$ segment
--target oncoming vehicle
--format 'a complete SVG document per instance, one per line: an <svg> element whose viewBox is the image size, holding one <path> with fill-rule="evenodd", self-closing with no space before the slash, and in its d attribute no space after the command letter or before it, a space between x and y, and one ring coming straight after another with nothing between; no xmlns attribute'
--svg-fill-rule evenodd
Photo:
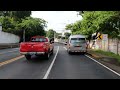
<svg viewBox="0 0 120 90"><path fill-rule="evenodd" d="M71 35L68 40L67 45L67 50L69 54L72 52L80 52L85 54L87 51L86 38L84 35Z"/></svg>
<svg viewBox="0 0 120 90"><path fill-rule="evenodd" d="M53 43L55 43L51 40L50 40L47 38L43 36L35 36L31 38L30 42L24 42L20 43L20 54L25 55L26 59L29 60L30 60L32 55L36 55L39 56L42 55L40 56L44 55L48 60L50 56L51 53L52 55L54 48Z"/></svg>

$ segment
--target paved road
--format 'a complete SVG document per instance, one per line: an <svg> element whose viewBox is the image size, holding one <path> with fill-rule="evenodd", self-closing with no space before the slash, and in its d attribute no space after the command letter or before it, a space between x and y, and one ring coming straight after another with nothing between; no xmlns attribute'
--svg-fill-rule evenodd
<svg viewBox="0 0 120 90"><path fill-rule="evenodd" d="M25 57L21 57L19 53L19 49L17 48L12 49L8 49L0 50L0 79L43 79L47 74L47 79L120 79L120 76L117 75L90 59L84 55L79 55L73 54L75 55L69 55L65 49L65 45L59 44L55 44L54 54L51 56L49 60L46 60L43 58L38 57L34 56L32 57L32 61L27 61ZM2 62L6 62L8 63L6 64ZM16 57L20 57L21 58L16 58ZM12 62L7 62L9 61L11 61ZM53 63L53 67L52 65Z"/></svg>

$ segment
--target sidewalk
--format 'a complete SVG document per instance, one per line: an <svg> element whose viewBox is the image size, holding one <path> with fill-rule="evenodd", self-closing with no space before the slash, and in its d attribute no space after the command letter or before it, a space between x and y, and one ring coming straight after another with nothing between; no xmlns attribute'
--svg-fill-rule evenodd
<svg viewBox="0 0 120 90"><path fill-rule="evenodd" d="M119 61L115 58L108 56L104 55L101 53L97 53L91 49L88 49L87 52L88 56L92 57L93 58L99 62L110 68L115 71L119 73L120 73L120 62L117 62Z"/></svg>
<svg viewBox="0 0 120 90"><path fill-rule="evenodd" d="M0 43L0 49L13 48L19 47L19 43L8 43L10 44L6 43L2 43L1 45Z"/></svg>

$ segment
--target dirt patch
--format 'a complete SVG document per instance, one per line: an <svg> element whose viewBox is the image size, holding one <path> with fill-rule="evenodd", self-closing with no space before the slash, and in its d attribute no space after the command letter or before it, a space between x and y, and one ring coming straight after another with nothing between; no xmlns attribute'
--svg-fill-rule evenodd
<svg viewBox="0 0 120 90"><path fill-rule="evenodd" d="M117 66L120 66L120 62L117 62L119 61L115 58L108 57L105 57L101 59L105 62L109 62L107 63L113 64Z"/></svg>

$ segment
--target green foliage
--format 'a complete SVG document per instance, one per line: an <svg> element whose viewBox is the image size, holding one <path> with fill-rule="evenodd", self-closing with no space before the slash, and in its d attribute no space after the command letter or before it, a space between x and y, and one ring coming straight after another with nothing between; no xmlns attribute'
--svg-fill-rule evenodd
<svg viewBox="0 0 120 90"><path fill-rule="evenodd" d="M55 38L59 38L59 35L62 35L62 33L59 33L55 32Z"/></svg>
<svg viewBox="0 0 120 90"><path fill-rule="evenodd" d="M81 12L78 14L82 15L81 14L83 15L83 19L80 21L78 21L72 24L69 24L66 26L66 30L71 30L72 34L84 34L86 35L90 38L93 33L98 32L105 33L109 35L110 37L114 38L118 38L120 36L120 32L119 27L120 29L120 24L118 23L120 20L120 11L82 11L82 14Z"/></svg>
<svg viewBox="0 0 120 90"><path fill-rule="evenodd" d="M26 41L27 40L29 40L31 36L38 35L40 35L45 36L46 32L45 31L46 23L48 23L44 20L39 18L35 18L29 17L31 13L31 11L8 11L5 13L9 13L4 15L4 11L0 11L0 16L1 14L0 21L2 23L3 31L6 32L15 34L21 37L22 40L23 34L23 30L25 30Z"/></svg>
<svg viewBox="0 0 120 90"><path fill-rule="evenodd" d="M7 16L6 17L2 17L0 18L0 21L2 23L3 30L4 32L8 32L8 33L15 33L13 32L14 31L14 27L15 27L15 22L13 21L13 18ZM12 31L13 30L13 31Z"/></svg>
<svg viewBox="0 0 120 90"><path fill-rule="evenodd" d="M63 37L59 36L57 38L59 39Z"/></svg>
<svg viewBox="0 0 120 90"><path fill-rule="evenodd" d="M63 35L65 35L65 39L68 39L71 34L67 32Z"/></svg>
<svg viewBox="0 0 120 90"><path fill-rule="evenodd" d="M47 37L50 38L54 38L54 33L56 33L53 29L49 29L47 32Z"/></svg>
<svg viewBox="0 0 120 90"><path fill-rule="evenodd" d="M18 21L16 20L21 21L21 19L25 19L25 18L30 16L31 15L31 11L12 11L12 12L11 16L14 17L14 20Z"/></svg>
<svg viewBox="0 0 120 90"><path fill-rule="evenodd" d="M26 18L22 20L22 21L19 25L19 26L21 30L25 30L26 32L26 37L30 37L29 38L32 36L37 35L45 36L44 26L45 28L46 26L46 21L43 20L38 18L26 17Z"/></svg>
<svg viewBox="0 0 120 90"><path fill-rule="evenodd" d="M94 50L94 52L98 53L111 57L116 58L120 64L120 56L114 53L106 51L98 50Z"/></svg>
<svg viewBox="0 0 120 90"><path fill-rule="evenodd" d="M12 15L12 11L0 11L0 16L11 16Z"/></svg>

